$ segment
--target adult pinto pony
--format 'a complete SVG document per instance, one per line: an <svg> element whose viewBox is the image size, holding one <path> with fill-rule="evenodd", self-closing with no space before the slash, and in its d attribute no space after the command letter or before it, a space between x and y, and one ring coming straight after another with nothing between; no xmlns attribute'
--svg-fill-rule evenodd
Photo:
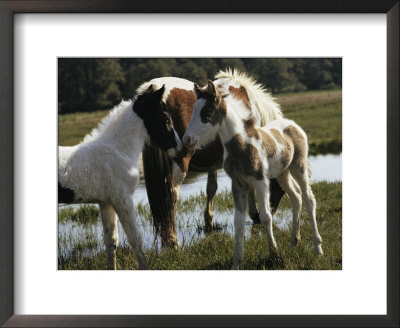
<svg viewBox="0 0 400 328"><path fill-rule="evenodd" d="M195 151L183 147L176 157L171 158L156 145L150 143L146 144L143 153L143 160L145 180L150 207L153 215L153 220L156 232L160 235L163 246L177 246L175 222L175 209L180 186L188 171L208 172L207 190L207 205L204 213L206 228L212 226L212 201L217 189L217 170L223 167L223 148L218 135L209 136L208 143ZM219 71L216 76L215 85L225 93L229 93L249 111L255 118L255 126L261 126L272 120L281 117L280 107L265 90L251 78L246 75L235 70ZM166 90L163 99L167 110L171 115L176 130L180 138L182 138L188 126L197 97L195 91L195 84L187 80L171 77L153 79L140 86L137 92L142 92L151 84L158 86L165 85ZM271 179L271 203L272 213L276 211L280 200L284 193L275 179ZM260 222L258 212L255 205L254 195L252 190L249 195L249 213L254 222Z"/></svg>
<svg viewBox="0 0 400 328"><path fill-rule="evenodd" d="M185 147L192 149L208 144L211 136L218 134L224 148L224 169L232 180L232 190L235 206L234 222L236 243L233 269L237 269L243 257L245 221L248 193L251 188L256 191L260 205L260 218L267 232L270 253L277 254L277 246L273 235L272 222L272 216L269 203L270 178L276 178L281 187L287 192L293 209L293 219L292 244L296 245L300 238L300 220L301 200L303 196L310 217L316 254L322 255L322 240L317 228L316 217L316 202L310 185L307 136L301 128L293 121L281 118L275 120L262 127L256 127L254 114L233 94L225 92L224 88L216 88L215 82L209 81L207 86L202 89L196 86L197 99L189 125L182 140Z"/></svg>
<svg viewBox="0 0 400 328"><path fill-rule="evenodd" d="M139 264L139 269L147 269L147 263L143 253L141 236L137 226L132 197L139 180L138 162L145 140L149 137L152 142L172 156L181 148L181 142L174 130L169 113L165 109L165 104L161 102L165 87L155 90L153 85L142 91L134 100L122 102L111 111L107 117L103 119L98 128L93 130L80 144L70 147L59 147L58 176L58 203L98 203L100 208L100 216L102 221L106 248L108 269L116 269L116 249L118 238L116 215L117 213L130 244L133 248Z"/></svg>

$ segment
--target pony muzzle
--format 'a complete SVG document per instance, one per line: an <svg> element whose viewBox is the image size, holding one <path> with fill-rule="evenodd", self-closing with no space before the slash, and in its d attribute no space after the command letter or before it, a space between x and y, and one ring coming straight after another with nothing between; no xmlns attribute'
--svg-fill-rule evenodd
<svg viewBox="0 0 400 328"><path fill-rule="evenodd" d="M185 134L182 140L185 147L191 150L196 148L196 146L199 140L198 138L192 135L189 135Z"/></svg>

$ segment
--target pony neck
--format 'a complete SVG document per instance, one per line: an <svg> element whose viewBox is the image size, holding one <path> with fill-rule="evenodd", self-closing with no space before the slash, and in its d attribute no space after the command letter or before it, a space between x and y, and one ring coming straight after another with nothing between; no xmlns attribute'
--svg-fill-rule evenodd
<svg viewBox="0 0 400 328"><path fill-rule="evenodd" d="M102 125L88 140L84 140L85 143L90 142L98 143L103 145L106 147L110 147L122 153L131 158L132 163L136 163L143 148L147 133L143 120L132 110L133 102L131 101L123 105L119 108L114 109L115 112L111 113L108 118L106 118Z"/></svg>
<svg viewBox="0 0 400 328"><path fill-rule="evenodd" d="M248 114L244 113L227 103L227 115L222 122L218 130L219 136L223 145L232 139L235 135L240 134L244 134L245 132L243 122L243 120L248 119Z"/></svg>

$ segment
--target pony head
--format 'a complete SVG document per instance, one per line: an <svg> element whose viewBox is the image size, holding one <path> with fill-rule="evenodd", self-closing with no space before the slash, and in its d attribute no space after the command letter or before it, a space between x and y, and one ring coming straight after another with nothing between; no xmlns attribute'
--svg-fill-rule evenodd
<svg viewBox="0 0 400 328"><path fill-rule="evenodd" d="M165 104L162 100L165 89L165 84L159 89L157 91L152 83L148 89L141 94L138 95L133 105L133 110L143 121L146 129L151 141L160 148L168 153L168 155L173 156L183 147L179 137L174 128L171 117L166 108Z"/></svg>
<svg viewBox="0 0 400 328"><path fill-rule="evenodd" d="M200 88L196 83L194 88L198 99L194 105L192 115L187 129L183 137L183 144L189 149L200 148L205 145L214 140L217 132L226 115L226 105L223 97L215 86L212 81L209 80L207 86Z"/></svg>

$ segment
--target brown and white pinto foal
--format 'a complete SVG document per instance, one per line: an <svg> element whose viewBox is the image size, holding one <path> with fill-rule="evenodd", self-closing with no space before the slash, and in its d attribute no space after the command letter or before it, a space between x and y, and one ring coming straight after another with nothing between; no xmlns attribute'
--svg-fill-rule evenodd
<svg viewBox="0 0 400 328"><path fill-rule="evenodd" d="M309 214L312 227L316 254L322 255L322 240L317 228L316 217L316 202L310 186L309 168L307 158L308 150L307 137L303 130L293 121L281 118L272 121L263 127L256 127L253 115L237 103L231 94L222 95L210 80L205 88L195 87L198 99L194 106L190 123L183 138L183 144L189 148L201 147L212 135L218 134L224 148L224 169L232 180L232 189L235 205L235 215L234 220L236 244L233 269L238 269L243 256L245 220L247 201L249 190L254 189L258 197L260 208L260 219L266 229L269 246L270 254L276 254L277 246L273 235L272 218L269 202L269 189L270 179L276 178L283 190L288 194L293 211L293 225L291 241L294 246L300 239L300 220L299 216L303 197Z"/></svg>

